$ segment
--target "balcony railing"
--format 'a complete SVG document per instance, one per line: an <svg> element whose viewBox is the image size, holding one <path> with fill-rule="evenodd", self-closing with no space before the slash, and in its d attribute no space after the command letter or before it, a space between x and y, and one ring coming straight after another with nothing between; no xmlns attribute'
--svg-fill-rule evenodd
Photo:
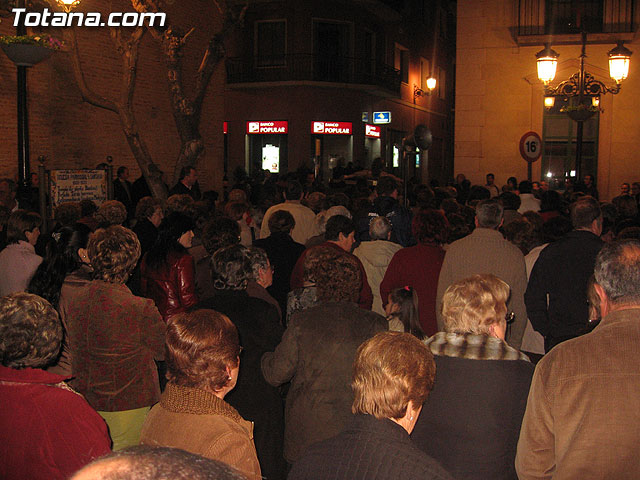
<svg viewBox="0 0 640 480"><path fill-rule="evenodd" d="M518 23L517 36L579 34L584 30L591 34L609 34L630 33L634 32L635 26L633 21L635 0L590 0L578 1L538 0L519 0L518 7Z"/></svg>
<svg viewBox="0 0 640 480"><path fill-rule="evenodd" d="M239 57L226 59L227 83L232 84L243 83L266 82L307 81L370 85L381 87L396 94L400 93L400 72L391 66L368 59L363 59L347 57L300 54L273 57Z"/></svg>

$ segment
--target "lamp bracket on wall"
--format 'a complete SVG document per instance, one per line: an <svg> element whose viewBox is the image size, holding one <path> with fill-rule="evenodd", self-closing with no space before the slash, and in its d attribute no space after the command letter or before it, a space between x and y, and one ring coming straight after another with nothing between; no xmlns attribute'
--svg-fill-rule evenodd
<svg viewBox="0 0 640 480"><path fill-rule="evenodd" d="M432 90L428 89L424 90L420 88L416 85L414 83L414 89L413 93L414 99L418 97L426 96L430 96L432 94Z"/></svg>

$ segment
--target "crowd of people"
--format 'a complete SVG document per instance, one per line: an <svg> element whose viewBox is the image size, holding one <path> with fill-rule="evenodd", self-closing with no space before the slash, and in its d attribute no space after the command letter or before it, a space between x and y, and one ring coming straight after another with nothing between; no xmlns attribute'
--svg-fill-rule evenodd
<svg viewBox="0 0 640 480"><path fill-rule="evenodd" d="M490 173L484 185L472 185L461 173L450 186L410 184L404 189L392 175L337 175L325 186L307 172L249 177L239 170L229 193L200 192L195 168L186 166L166 202L138 194L122 166L114 185L116 200L60 204L55 211L53 228L46 234L39 214L18 207L11 181L0 179L0 244L0 394L5 407L0 414L0 479L202 478L387 480L404 478L451 479L636 478L640 463L635 452L640 441L637 399L640 395L640 184L622 184L620 196L602 203L591 174L579 183L568 181L562 194L541 182L509 180L499 189Z"/></svg>

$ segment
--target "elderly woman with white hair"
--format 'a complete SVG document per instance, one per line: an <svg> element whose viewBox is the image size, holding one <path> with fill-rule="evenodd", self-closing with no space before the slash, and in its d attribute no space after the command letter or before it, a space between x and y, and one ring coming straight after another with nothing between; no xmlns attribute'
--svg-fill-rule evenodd
<svg viewBox="0 0 640 480"><path fill-rule="evenodd" d="M417 446L437 460L457 479L517 479L514 464L518 438L534 367L526 356L506 343L505 336L508 325L514 318L513 312L508 312L506 304L511 288L503 281L492 274L481 274L459 280L448 287L443 297L442 313L445 331L437 333L425 341L435 357L438 375L434 389L425 405L411 437Z"/></svg>
<svg viewBox="0 0 640 480"><path fill-rule="evenodd" d="M377 216L372 219L369 226L369 236L371 240L361 242L359 246L354 250L353 254L359 258L362 263L365 270L368 282L373 294L373 301L372 310L377 313L385 316L385 311L380 293L380 286L390 262L396 252L403 248L399 244L390 241L392 230L391 222L385 217L381 216Z"/></svg>

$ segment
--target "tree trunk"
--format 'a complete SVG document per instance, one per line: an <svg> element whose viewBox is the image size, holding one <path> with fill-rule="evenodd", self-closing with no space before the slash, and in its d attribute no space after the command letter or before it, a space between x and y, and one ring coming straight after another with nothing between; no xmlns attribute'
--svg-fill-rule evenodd
<svg viewBox="0 0 640 480"><path fill-rule="evenodd" d="M119 111L119 116L126 139L148 185L153 197L159 199L163 200L167 198L167 190L165 185L162 180L162 173L154 162L150 153L145 143L140 136L137 123L132 113L123 109Z"/></svg>
<svg viewBox="0 0 640 480"><path fill-rule="evenodd" d="M124 133L130 148L154 197L163 200L167 198L167 191L162 179L162 173L155 163L145 143L140 136L140 132L133 109L133 94L137 72L138 46L144 34L144 29L136 29L126 42L122 37L122 29L111 29L111 36L123 59L123 75L120 101L111 101L101 96L92 90L86 82L81 64L75 29L71 28L71 40L72 50L71 55L74 73L84 101L96 106L118 114Z"/></svg>

